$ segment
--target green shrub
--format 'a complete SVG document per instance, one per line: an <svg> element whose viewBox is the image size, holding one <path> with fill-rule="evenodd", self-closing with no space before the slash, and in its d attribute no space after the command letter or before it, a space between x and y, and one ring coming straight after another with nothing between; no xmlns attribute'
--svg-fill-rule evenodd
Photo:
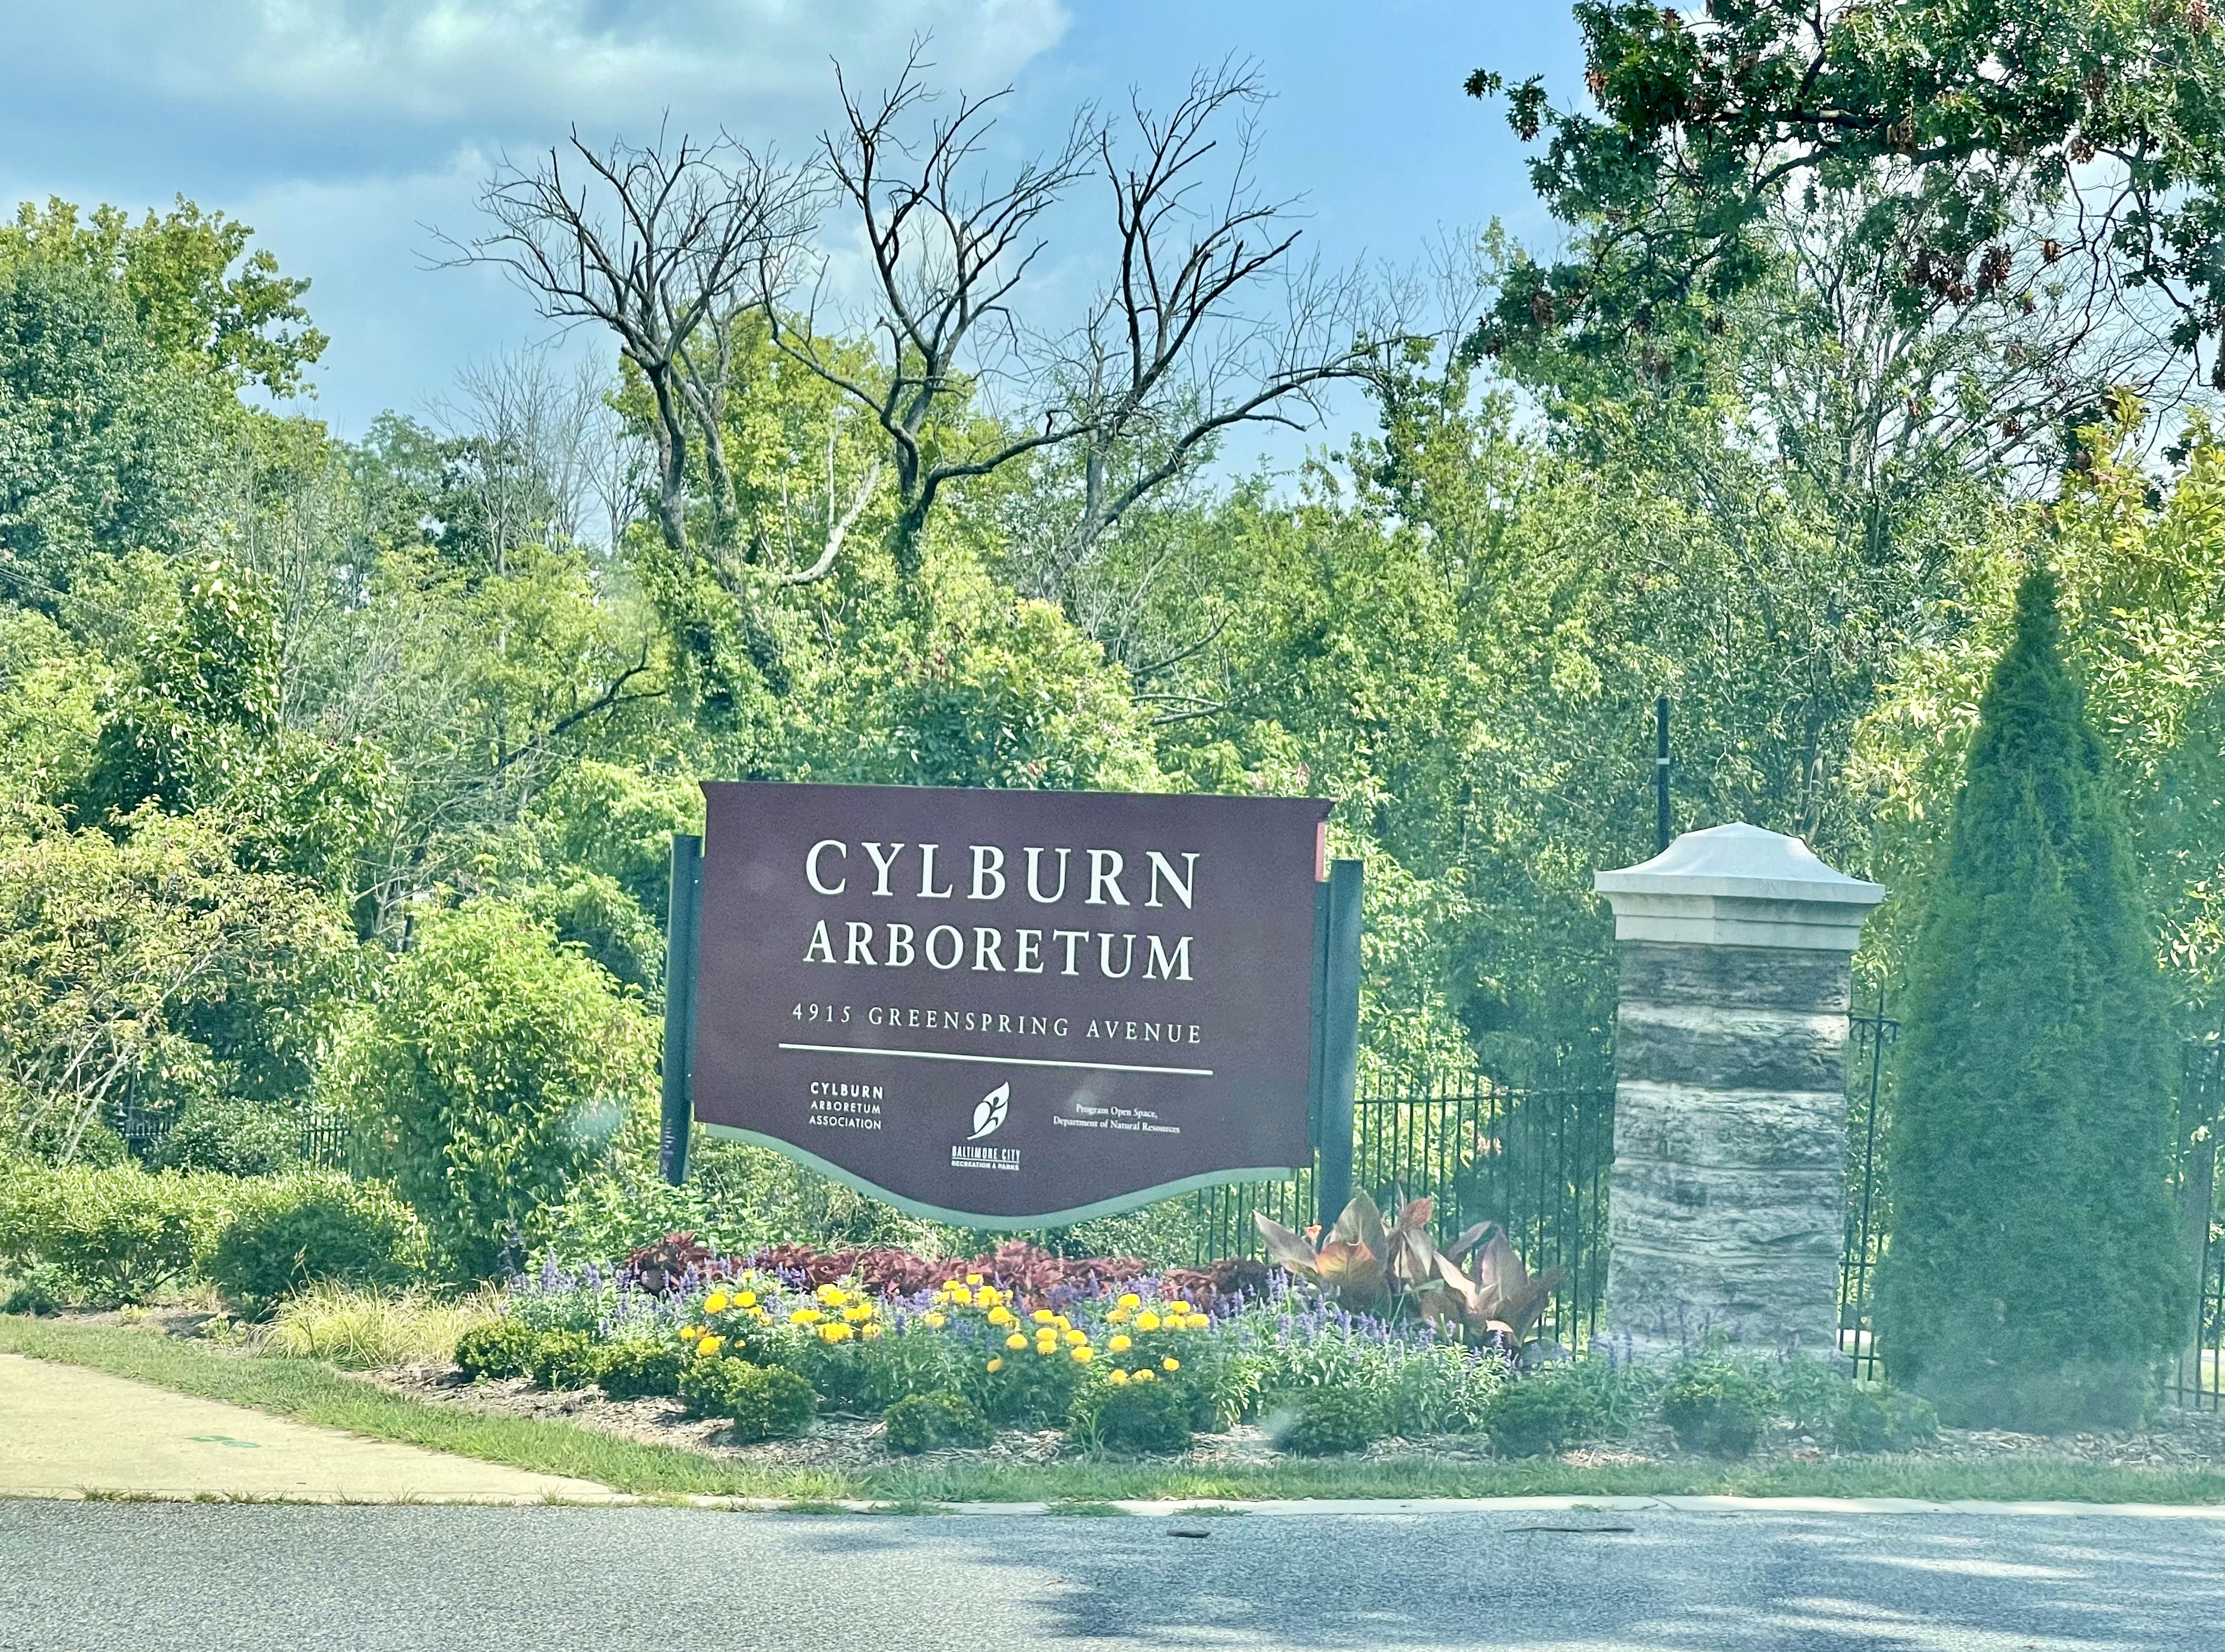
<svg viewBox="0 0 2225 1652"><path fill-rule="evenodd" d="M51 1270L41 1263L29 1270L28 1275L14 1282L4 1300L0 1301L0 1313L32 1316L51 1316L59 1313L64 1303L50 1281Z"/></svg>
<svg viewBox="0 0 2225 1652"><path fill-rule="evenodd" d="M1705 1358L1689 1362L1676 1373L1660 1400L1660 1415L1684 1451L1736 1459L1749 1454L1776 1412L1776 1397L1771 1388L1751 1371L1725 1358Z"/></svg>
<svg viewBox="0 0 2225 1652"><path fill-rule="evenodd" d="M815 1335L776 1336L758 1345L773 1351L781 1368L789 1370L807 1383L818 1398L819 1408L827 1412L865 1415L872 1412L867 1396L872 1372L865 1344L856 1339L833 1345ZM752 1348L746 1341L734 1356L746 1360Z"/></svg>
<svg viewBox="0 0 2225 1652"><path fill-rule="evenodd" d="M528 1369L536 1383L552 1390L574 1389L593 1385L598 1381L599 1351L588 1333L576 1331L540 1332L531 1345Z"/></svg>
<svg viewBox="0 0 2225 1652"><path fill-rule="evenodd" d="M1554 1453L1589 1437L1594 1420L1582 1385L1575 1380L1570 1366L1554 1366L1506 1385L1494 1399L1485 1417L1484 1426L1496 1453L1510 1459Z"/></svg>
<svg viewBox="0 0 2225 1652"><path fill-rule="evenodd" d="M298 1117L289 1111L226 1095L194 1100L155 1144L150 1156L153 1163L165 1168L206 1171L238 1177L275 1175L298 1166L301 1129Z"/></svg>
<svg viewBox="0 0 2225 1652"><path fill-rule="evenodd" d="M1936 1409L1923 1398L1893 1390L1858 1388L1851 1390L1833 1421L1833 1443L1840 1452L1872 1453L1904 1449L1914 1443L1936 1437L1939 1427Z"/></svg>
<svg viewBox="0 0 2225 1652"><path fill-rule="evenodd" d="M37 1268L44 1288L63 1301L105 1306L143 1301L164 1286L187 1279L228 1216L233 1202L253 1187L224 1177L149 1173L133 1166L50 1168L16 1164L0 1177L0 1264L22 1273Z"/></svg>
<svg viewBox="0 0 2225 1652"><path fill-rule="evenodd" d="M1192 1402L1182 1385L1170 1380L1093 1383L1077 1397L1070 1415L1069 1431L1077 1442L1096 1449L1121 1453L1174 1453L1188 1449L1192 1442Z"/></svg>
<svg viewBox="0 0 2225 1652"><path fill-rule="evenodd" d="M1362 1383L1343 1383L1290 1391L1274 1396L1271 1430L1279 1448L1302 1455L1327 1455L1359 1450L1387 1434L1389 1424L1382 1398Z"/></svg>
<svg viewBox="0 0 2225 1652"><path fill-rule="evenodd" d="M425 1261L425 1234L414 1215L385 1188L330 1173L298 1174L263 1186L242 1203L218 1238L208 1258L206 1275L224 1297L242 1312L258 1318L285 1294L313 1282L330 1282L369 1289L398 1289L419 1276Z"/></svg>
<svg viewBox="0 0 2225 1652"><path fill-rule="evenodd" d="M530 1371L536 1344L541 1334L518 1319L506 1315L466 1332L458 1339L454 1351L455 1362L466 1379L484 1377L500 1379L525 1376Z"/></svg>
<svg viewBox="0 0 2225 1652"><path fill-rule="evenodd" d="M732 1438L741 1443L799 1436L808 1430L819 1408L810 1386L793 1371L721 1357L688 1358L679 1378L678 1392L688 1415L730 1420Z"/></svg>
<svg viewBox="0 0 2225 1652"><path fill-rule="evenodd" d="M1894 1383L1923 1392L1956 1423L2042 1429L2132 1423L2145 1409L2154 1368L2184 1328L2186 1272L2177 1244L2171 1195L2173 1079L2152 932L2106 748L2088 719L2080 687L2062 657L2052 574L2035 568L2017 592L2013 638L1988 680L1912 960L1887 1157L1894 1230L1879 1275L1878 1332Z"/></svg>
<svg viewBox="0 0 2225 1652"><path fill-rule="evenodd" d="M903 1455L954 1446L977 1447L988 1446L994 1439L994 1427L974 1403L954 1391L941 1390L913 1395L889 1405L883 1415L887 1446Z"/></svg>
<svg viewBox="0 0 2225 1652"><path fill-rule="evenodd" d="M542 1206L560 1201L569 1185L624 1149L646 1153L652 1136L656 1026L606 973L521 907L484 896L420 923L415 945L390 965L378 997L351 1022L320 1079L327 1097L362 1121L379 1142L403 1195L427 1222L446 1269L458 1277L488 1278L499 1270L504 1250Z"/></svg>
<svg viewBox="0 0 2225 1652"><path fill-rule="evenodd" d="M598 1350L594 1363L595 1382L610 1398L621 1400L677 1394L681 1373L690 1356L685 1349L663 1342L627 1340L605 1345Z"/></svg>

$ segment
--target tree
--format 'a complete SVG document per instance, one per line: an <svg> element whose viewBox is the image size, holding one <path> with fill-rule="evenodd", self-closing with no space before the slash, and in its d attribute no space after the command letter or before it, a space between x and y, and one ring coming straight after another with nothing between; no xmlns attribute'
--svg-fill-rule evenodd
<svg viewBox="0 0 2225 1652"><path fill-rule="evenodd" d="M2013 636L1989 680L1911 971L1887 1158L1895 1216L1880 1282L1879 1332L1893 1377L1933 1398L1945 1416L1981 1426L2123 1425L2137 1418L2176 1332L2182 1290L2169 1197L2171 1052L2160 1011L2156 965L2108 759L2062 655L2054 575L2038 567L2019 586Z"/></svg>
<svg viewBox="0 0 2225 1652"><path fill-rule="evenodd" d="M333 905L302 879L242 868L227 838L210 820L174 820L149 810L132 820L121 840L93 827L70 832L51 811L33 809L0 831L0 1137L67 1162L92 1129L131 1095L149 1111L230 1087L267 1100L301 1087L321 1044L353 947Z"/></svg>
<svg viewBox="0 0 2225 1652"><path fill-rule="evenodd" d="M834 199L862 233L872 265L871 295L859 332L881 346L865 371L829 355L784 287L769 286L759 298L779 347L840 389L884 434L897 500L887 541L902 579L916 579L926 527L944 488L1068 445L1079 450L1078 484L1051 551L1054 583L1143 500L1203 465L1223 434L1248 422L1304 427L1328 383L1366 377L1377 358L1354 282L1294 268L1293 202L1269 200L1256 187L1251 116L1266 97L1253 68L1233 61L1198 75L1167 116L1132 103L1133 149L1086 109L1059 148L992 180L975 177L1002 95L959 98L948 114L919 120L932 104L916 49L891 89L863 100L841 84L845 125L821 140ZM1112 202L1112 269L1079 326L1049 330L1023 315L1018 288L1049 243L1043 220L1072 189L1091 176L1102 180ZM1006 392L992 421L954 419L967 400L992 384ZM1250 308L1259 288L1280 279L1280 301Z"/></svg>
<svg viewBox="0 0 2225 1652"><path fill-rule="evenodd" d="M23 202L12 225L0 225L0 264L29 257L78 268L120 291L147 340L170 361L208 371L235 389L254 383L282 399L307 389L304 377L330 341L311 324L301 301L311 287L308 280L284 275L268 249L250 250L254 230L219 212L209 213L180 195L174 210L159 219L151 210L135 225L122 209L103 204L81 222L77 206L51 197L44 212Z"/></svg>
<svg viewBox="0 0 2225 1652"><path fill-rule="evenodd" d="M762 159L726 136L701 144L686 136L643 147L618 141L593 149L576 133L529 169L504 165L483 189L479 205L496 226L490 233L456 246L459 262L491 263L510 271L552 320L597 322L616 335L623 361L643 377L653 412L657 525L668 551L691 568L699 557L718 573L738 602L759 668L777 672L777 645L755 614L758 600L735 560L736 520L732 477L724 455L734 326L802 231L808 192L797 173ZM709 522L690 523L698 477L707 485Z"/></svg>
<svg viewBox="0 0 2225 1652"><path fill-rule="evenodd" d="M424 917L412 946L391 965L373 1001L361 1009L333 1056L322 1079L329 1093L366 1124L380 1143L402 1194L420 1214L457 1277L487 1278L498 1272L505 1249L540 1206L559 1199L570 1182L605 1160L615 1144L646 1150L656 1061L656 1024L618 991L609 976L517 908L485 896Z"/></svg>
<svg viewBox="0 0 2225 1652"><path fill-rule="evenodd" d="M218 484L228 469L231 422L241 413L236 402L208 377L168 364L144 337L124 296L104 277L61 260L28 256L0 260L0 588L12 599L53 611L89 564L137 546L172 554L187 547L212 519Z"/></svg>
<svg viewBox="0 0 2225 1652"><path fill-rule="evenodd" d="M1553 108L1538 78L1512 84L1491 69L1469 77L1472 95L1508 95L1510 122L1525 142L1550 135L1530 171L1539 196L1580 234L1575 256L1501 300L1498 318L1514 331L1566 329L1607 349L1629 330L1677 338L1771 267L1771 217L1867 193L1861 231L1877 248L1899 255L1901 296L1911 313L1944 298L1956 310L2019 300L2058 279L2081 294L2091 326L2146 328L2165 356L2195 350L2225 315L2225 56L2208 0L2097 6L2081 0L2005 0L1827 6L1803 0L1715 0L1698 17L1633 0L1584 0L1575 7L1594 110Z"/></svg>

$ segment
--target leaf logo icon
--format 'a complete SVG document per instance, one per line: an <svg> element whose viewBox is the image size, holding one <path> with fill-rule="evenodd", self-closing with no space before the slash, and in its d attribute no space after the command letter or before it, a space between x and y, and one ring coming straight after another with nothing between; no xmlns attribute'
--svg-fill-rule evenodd
<svg viewBox="0 0 2225 1652"><path fill-rule="evenodd" d="M973 1119L973 1131L968 1140L978 1140L996 1131L1006 1119L1011 1086L1007 1081L991 1092L977 1104Z"/></svg>

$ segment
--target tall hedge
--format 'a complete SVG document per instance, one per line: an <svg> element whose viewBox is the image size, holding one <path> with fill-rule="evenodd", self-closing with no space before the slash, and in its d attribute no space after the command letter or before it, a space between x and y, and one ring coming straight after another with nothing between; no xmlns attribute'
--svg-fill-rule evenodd
<svg viewBox="0 0 2225 1652"><path fill-rule="evenodd" d="M2171 1343L2182 1290L2169 1193L2171 1047L2161 1013L2159 977L2106 754L2061 654L2054 578L2043 568L2027 575L2018 592L2013 640L1988 682L1912 964L1887 1156L1894 1219L1880 1281L1879 1330L1893 1378L1930 1397L1950 1422L2047 1429L2129 1421L2145 1407L2154 1367Z"/></svg>

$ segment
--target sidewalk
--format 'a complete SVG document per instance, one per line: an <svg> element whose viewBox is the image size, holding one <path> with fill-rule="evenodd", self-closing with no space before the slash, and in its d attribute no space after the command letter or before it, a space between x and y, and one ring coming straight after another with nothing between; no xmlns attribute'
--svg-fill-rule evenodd
<svg viewBox="0 0 2225 1652"><path fill-rule="evenodd" d="M0 1353L0 1497L284 1499L289 1501L530 1503L553 1499L587 1502L631 1501L592 1482L536 1473L315 1427L73 1366Z"/></svg>

